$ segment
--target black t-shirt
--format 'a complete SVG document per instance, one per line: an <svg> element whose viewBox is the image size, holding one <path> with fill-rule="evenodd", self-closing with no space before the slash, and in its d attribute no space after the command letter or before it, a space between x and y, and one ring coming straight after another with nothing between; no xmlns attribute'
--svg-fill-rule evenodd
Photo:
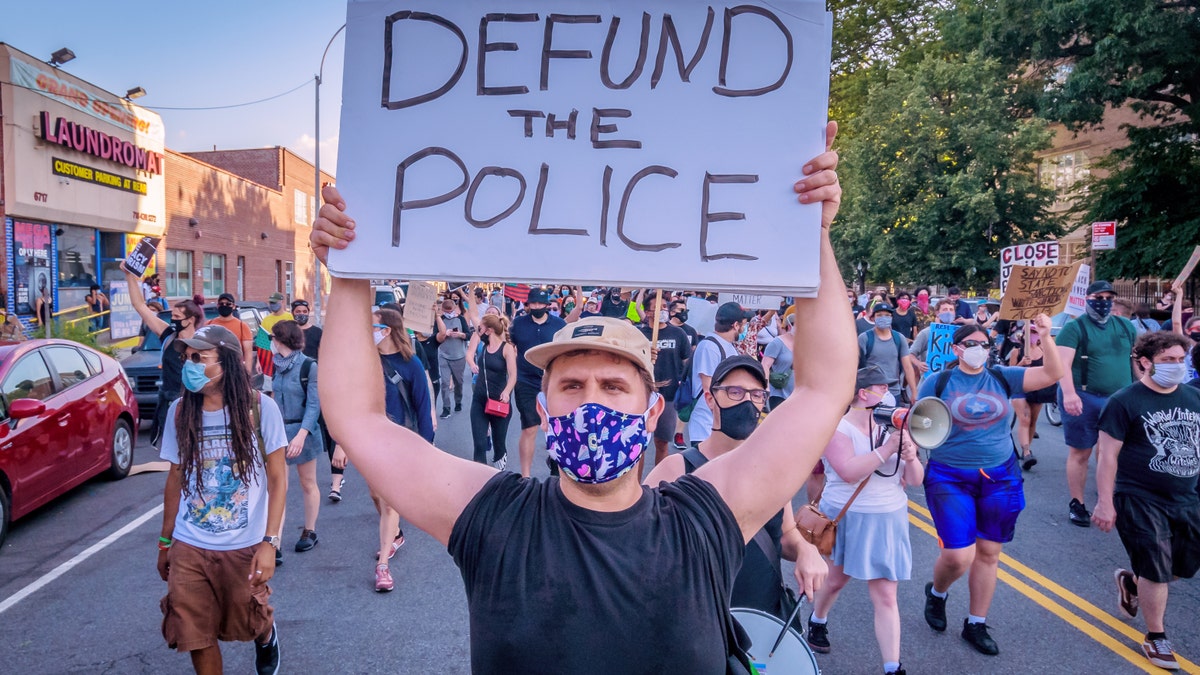
<svg viewBox="0 0 1200 675"><path fill-rule="evenodd" d="M565 321L558 317L547 315L542 323L537 323L531 316L526 314L516 318L510 326L510 338L517 350L517 367L518 382L526 383L540 389L542 384L543 370L527 362L525 355L528 349L551 341L556 332L566 326Z"/></svg>
<svg viewBox="0 0 1200 675"><path fill-rule="evenodd" d="M1193 503L1197 500L1196 486L1200 463L1200 390L1187 386L1179 386L1170 394L1159 394L1139 381L1111 395L1100 417L1099 429L1124 444L1118 456L1115 492L1177 503Z"/></svg>
<svg viewBox="0 0 1200 675"><path fill-rule="evenodd" d="M438 363L439 344L436 339L436 335L430 335L426 340L414 339L418 355L420 356L427 373L429 374L431 382L436 383L440 382L440 370Z"/></svg>
<svg viewBox="0 0 1200 675"><path fill-rule="evenodd" d="M600 311L601 315L606 317L622 319L627 318L630 300L623 300L618 296L615 301L610 294L606 294L602 300Z"/></svg>
<svg viewBox="0 0 1200 675"><path fill-rule="evenodd" d="M162 351L162 382L161 389L162 393L172 400L180 396L182 392L182 369L184 361L184 356L182 352L175 348L176 331L172 325L168 325L159 336L160 342L163 346Z"/></svg>
<svg viewBox="0 0 1200 675"><path fill-rule="evenodd" d="M315 325L303 330L305 345L301 353L313 359L317 359L323 332L322 328Z"/></svg>
<svg viewBox="0 0 1200 675"><path fill-rule="evenodd" d="M471 669L477 675L496 673L569 673L573 675L725 673L726 645L718 598L729 598L733 578L742 562L744 540L732 513L711 484L690 475L652 489L645 486L637 504L620 512L596 512L577 506L562 495L557 478L541 481L505 471L490 480L470 502L453 527L448 548L463 577L470 614Z"/></svg>
<svg viewBox="0 0 1200 675"><path fill-rule="evenodd" d="M914 339L914 331L917 319L916 312L911 309L903 315L897 312L893 316L893 323L892 328L910 341Z"/></svg>
<svg viewBox="0 0 1200 675"><path fill-rule="evenodd" d="M673 400L680 381L684 374L684 365L692 351L691 344L686 333L680 328L668 324L659 329L657 349L659 350L654 366L654 379L659 385L659 391L668 402ZM648 340L652 337L652 328L643 324L638 327Z"/></svg>
<svg viewBox="0 0 1200 675"><path fill-rule="evenodd" d="M692 348L694 349L699 343L701 337L697 331L693 327L686 323L683 323L677 327L684 331L688 337Z"/></svg>

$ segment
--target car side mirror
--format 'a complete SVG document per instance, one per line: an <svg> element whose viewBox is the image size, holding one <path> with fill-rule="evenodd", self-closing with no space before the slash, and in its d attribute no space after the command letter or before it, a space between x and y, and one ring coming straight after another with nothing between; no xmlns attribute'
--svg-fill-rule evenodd
<svg viewBox="0 0 1200 675"><path fill-rule="evenodd" d="M135 346L131 349L131 354L135 354L141 351L142 349L143 348L139 345Z"/></svg>
<svg viewBox="0 0 1200 675"><path fill-rule="evenodd" d="M45 403L37 399L29 398L22 398L11 402L9 406L9 417L16 420L30 418L38 416L44 413L46 409Z"/></svg>

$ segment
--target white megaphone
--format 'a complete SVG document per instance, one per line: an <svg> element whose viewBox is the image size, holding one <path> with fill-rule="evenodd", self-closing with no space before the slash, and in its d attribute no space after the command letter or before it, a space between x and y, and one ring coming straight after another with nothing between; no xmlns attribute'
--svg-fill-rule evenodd
<svg viewBox="0 0 1200 675"><path fill-rule="evenodd" d="M910 408L877 405L873 410L873 416L876 423L882 426L899 429L907 429L914 442L920 447L928 450L939 447L949 436L951 429L951 415L948 406L937 397L929 396L919 400Z"/></svg>

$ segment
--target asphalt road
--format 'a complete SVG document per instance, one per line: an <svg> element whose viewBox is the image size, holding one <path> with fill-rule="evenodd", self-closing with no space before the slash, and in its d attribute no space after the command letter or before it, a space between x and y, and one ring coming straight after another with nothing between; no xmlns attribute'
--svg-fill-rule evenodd
<svg viewBox="0 0 1200 675"><path fill-rule="evenodd" d="M155 543L161 520L163 473L146 473L115 482L93 481L15 524L0 556L0 671L11 673L153 673L190 671L188 657L169 650L161 637L159 601L166 589L155 570ZM947 606L951 629L937 635L922 621L923 591L938 550L919 487L911 491L913 579L900 585L903 661L909 673L1154 673L1140 652L1143 622L1123 620L1116 615L1113 569L1127 563L1117 535L1072 526L1067 519L1061 431L1043 422L1035 449L1042 461L1026 478L1027 507L1001 565L1001 578L988 622L1002 652L997 658L976 654L957 634L966 613L966 580L952 588ZM465 598L458 573L445 549L423 533L406 527L408 542L393 562L396 591L379 595L372 590L377 521L363 477L351 468L341 504L323 502L318 527L320 545L303 555L292 552L302 506L293 480L283 563L272 583L285 670L324 673L427 672L468 673L468 625ZM823 673L878 673L880 665L865 584L851 582L830 617L831 654L817 657ZM1166 625L1187 672L1200 673L1199 587L1194 580L1172 584ZM469 422L465 411L440 422L437 446L462 457L470 454ZM249 644L224 644L228 672L253 672L253 649ZM134 463L157 459L143 432ZM513 424L509 443L515 461L517 430ZM328 469L321 467L322 493L328 489ZM547 473L539 455L534 474Z"/></svg>

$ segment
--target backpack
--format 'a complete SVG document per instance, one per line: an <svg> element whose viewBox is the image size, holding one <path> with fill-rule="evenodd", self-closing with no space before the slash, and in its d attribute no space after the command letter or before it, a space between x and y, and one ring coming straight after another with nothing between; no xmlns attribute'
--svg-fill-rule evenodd
<svg viewBox="0 0 1200 675"><path fill-rule="evenodd" d="M387 362L381 359L385 377L397 388L405 418L402 426L414 432L419 434L415 408L411 400L411 395L408 385L398 371Z"/></svg>
<svg viewBox="0 0 1200 675"><path fill-rule="evenodd" d="M692 361L689 365L686 373L681 380L673 401L674 406L679 419L684 422L688 422L699 398L693 393L695 378L694 368L695 358L695 352L693 352ZM701 339L696 348L697 350L704 341L710 341L717 345L720 351L722 359L727 358L726 351L720 341L709 335Z"/></svg>
<svg viewBox="0 0 1200 675"><path fill-rule="evenodd" d="M858 369L866 368L867 362L874 349L876 340L876 335L874 329L866 332L866 346L860 351ZM907 346L907 340L898 331L892 330L892 341L903 341ZM898 371L902 378L904 373L903 366L903 358L900 354L899 348L897 347L897 354L899 370Z"/></svg>
<svg viewBox="0 0 1200 675"><path fill-rule="evenodd" d="M1079 322L1078 327L1080 336L1076 351L1075 358L1081 360L1080 370L1081 374L1078 390L1087 391L1089 364L1087 331L1083 323L1084 315L1074 319ZM1111 318L1117 320L1122 329L1132 344L1136 344L1136 331L1128 320L1120 321L1121 317L1114 316ZM1135 372L1133 379L1137 379Z"/></svg>

